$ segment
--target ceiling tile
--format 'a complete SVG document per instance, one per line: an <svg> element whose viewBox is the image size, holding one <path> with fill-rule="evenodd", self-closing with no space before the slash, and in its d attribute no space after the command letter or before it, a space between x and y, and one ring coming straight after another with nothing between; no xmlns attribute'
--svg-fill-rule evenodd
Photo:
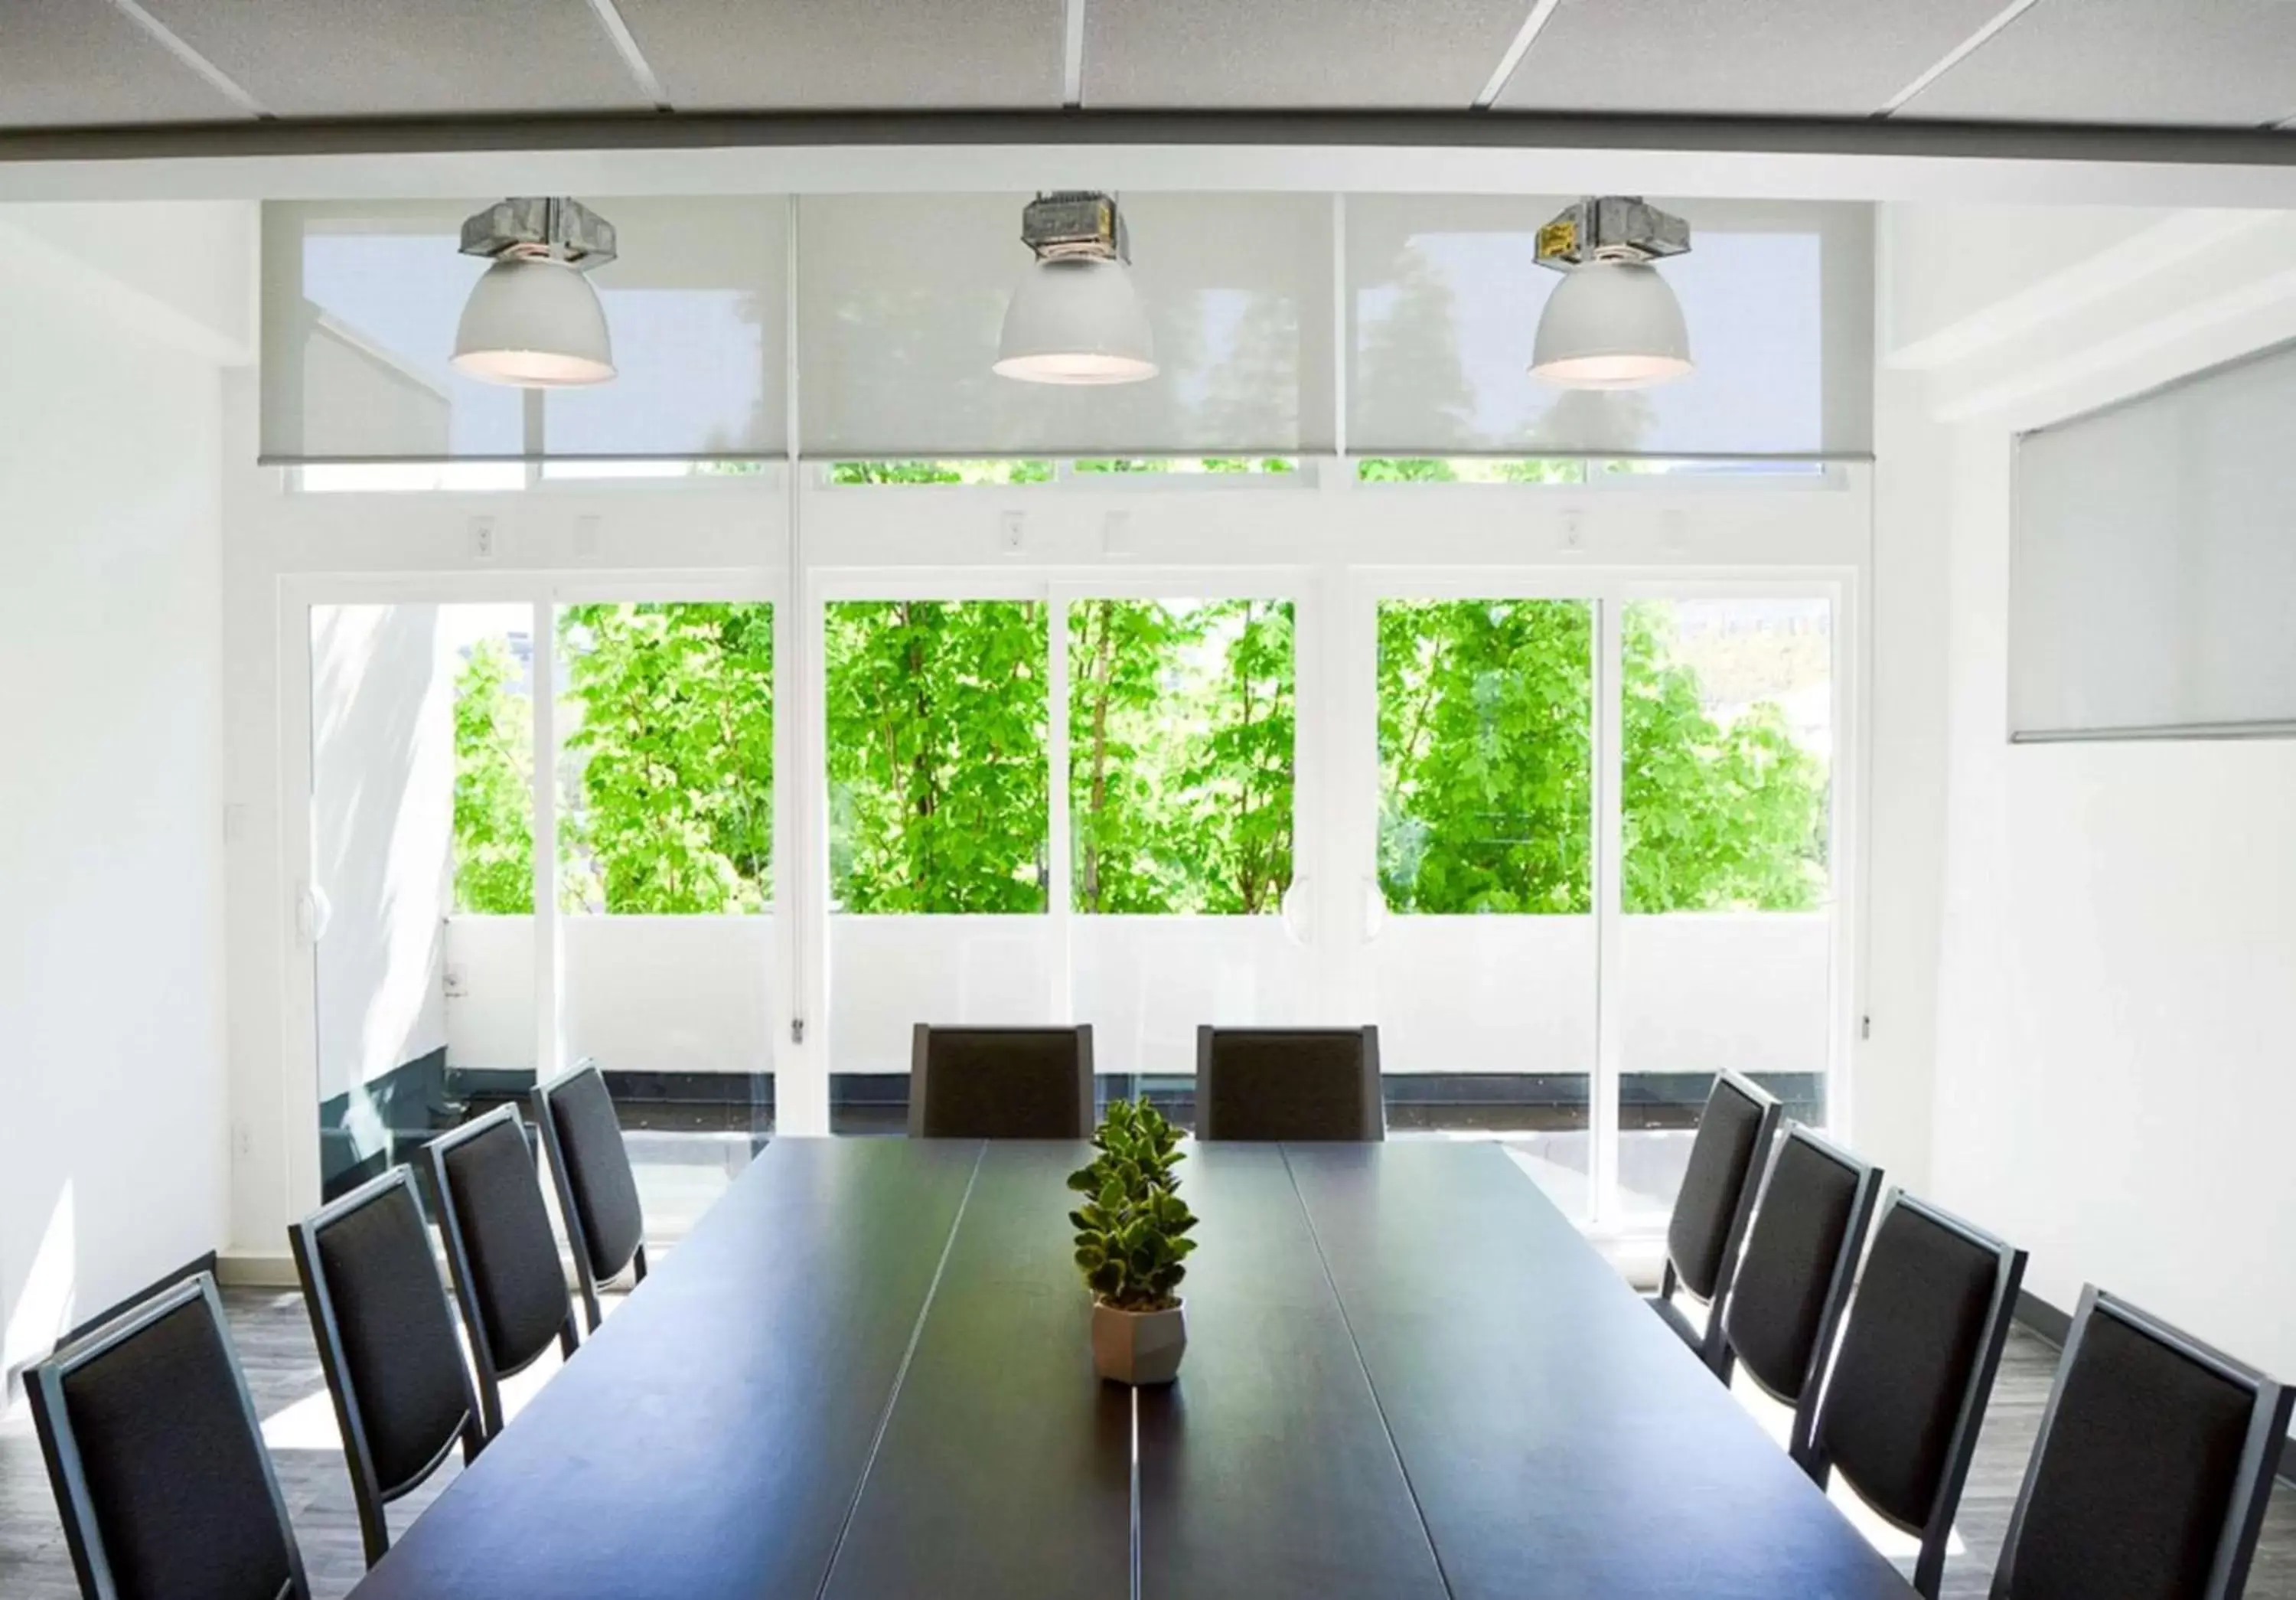
<svg viewBox="0 0 2296 1600"><path fill-rule="evenodd" d="M1062 102L1064 0L619 0L620 12L674 106L680 111L914 109L1056 109Z"/></svg>
<svg viewBox="0 0 2296 1600"><path fill-rule="evenodd" d="M1923 118L2175 126L2255 126L2296 115L2296 4L2285 0L2041 0L1911 101L1899 115Z"/></svg>
<svg viewBox="0 0 2296 1600"><path fill-rule="evenodd" d="M283 117L456 115L649 109L651 103L633 80L586 0L140 0L147 11L253 95L267 111Z"/></svg>
<svg viewBox="0 0 2296 1600"><path fill-rule="evenodd" d="M0 0L0 127L29 127L244 119L249 113L113 6L88 0Z"/></svg>
<svg viewBox="0 0 2296 1600"><path fill-rule="evenodd" d="M1997 13L2001 0L1562 0L1497 103L1505 110L1706 115L1869 116Z"/></svg>
<svg viewBox="0 0 2296 1600"><path fill-rule="evenodd" d="M1086 0L1083 89L1086 108L1469 108L1488 81L1529 12L1531 0Z"/></svg>

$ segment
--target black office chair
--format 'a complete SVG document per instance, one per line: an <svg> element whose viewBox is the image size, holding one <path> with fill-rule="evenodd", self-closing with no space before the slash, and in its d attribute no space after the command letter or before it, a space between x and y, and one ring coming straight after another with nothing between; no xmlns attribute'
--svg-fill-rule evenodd
<svg viewBox="0 0 2296 1600"><path fill-rule="evenodd" d="M1197 1135L1202 1140L1276 1141L1379 1141L1384 1139L1384 1109L1376 1027L1326 1029L1219 1028L1206 1025L1198 1030L1196 1074Z"/></svg>
<svg viewBox="0 0 2296 1600"><path fill-rule="evenodd" d="M486 1439L448 1294L439 1273L410 1169L400 1165L290 1227L291 1244L343 1442L368 1563L379 1562L390 1544L385 1506L430 1479L459 1442L466 1463L475 1459Z"/></svg>
<svg viewBox="0 0 2296 1600"><path fill-rule="evenodd" d="M1806 1465L1822 1488L1834 1469L1887 1522L1921 1538L1914 1586L1926 1600L1937 1600L1953 1525L2013 1313L2027 1254L1914 1197L1899 1193L1882 1214L1819 1404Z"/></svg>
<svg viewBox="0 0 2296 1600"><path fill-rule="evenodd" d="M533 1116L550 1161L589 1329L594 1333L600 1323L599 1289L627 1270L641 1283L647 1275L644 1212L619 1120L602 1074L594 1064L585 1063L536 1088L532 1094Z"/></svg>
<svg viewBox="0 0 2296 1600"><path fill-rule="evenodd" d="M485 1435L490 1439L504 1426L499 1383L540 1358L554 1338L566 1357L573 1355L578 1339L576 1318L524 1126L515 1105L504 1105L430 1142L428 1148L449 1268L468 1333L476 1371Z"/></svg>
<svg viewBox="0 0 2296 1600"><path fill-rule="evenodd" d="M1092 1027L945 1027L918 1023L914 1034L908 1119L909 1137L1078 1140L1090 1136L1095 1121Z"/></svg>
<svg viewBox="0 0 2296 1600"><path fill-rule="evenodd" d="M1726 1071L1717 1077L1707 1099L1669 1222L1660 1292L1650 1304L1714 1372L1726 1374L1726 1354L1719 1311L1730 1291L1766 1159L1783 1111L1779 1102L1746 1078ZM1685 1292L1709 1308L1704 1328L1695 1327L1675 1301L1677 1291Z"/></svg>
<svg viewBox="0 0 2296 1600"><path fill-rule="evenodd" d="M1994 1600L2032 1600L2036 1596L2110 1595L2116 1600L2236 1600L2242 1595L2291 1418L2292 1391L2093 1286L2084 1288L1990 1589Z"/></svg>
<svg viewBox="0 0 2296 1600"><path fill-rule="evenodd" d="M1726 1347L1719 1374L1726 1381L1739 1366L1771 1398L1795 1408L1789 1450L1807 1471L1821 1377L1852 1288L1879 1191L1882 1169L1826 1142L1805 1127L1790 1123L1775 1149L1727 1300L1719 1308Z"/></svg>
<svg viewBox="0 0 2296 1600"><path fill-rule="evenodd" d="M306 1600L310 1588L253 1404L234 1353L213 1280L203 1273L153 1295L122 1316L60 1350L29 1375L31 1407L82 1595L95 1600Z"/></svg>

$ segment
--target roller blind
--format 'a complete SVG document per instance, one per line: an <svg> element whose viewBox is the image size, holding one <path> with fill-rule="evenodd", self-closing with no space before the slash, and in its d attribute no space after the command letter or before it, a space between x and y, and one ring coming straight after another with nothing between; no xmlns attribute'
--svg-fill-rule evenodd
<svg viewBox="0 0 2296 1600"><path fill-rule="evenodd" d="M781 197L584 199L618 229L619 258L589 274L609 320L619 377L594 390L526 392L466 380L448 365L462 305L486 262L457 253L461 220L496 197L403 202L273 203L265 206L262 459L274 463L461 459L697 457L780 455L785 450L786 201Z"/></svg>
<svg viewBox="0 0 2296 1600"><path fill-rule="evenodd" d="M1685 313L1697 371L1685 380L1650 390L1609 393L1561 390L1528 375L1538 318L1559 275L1535 264L1535 230L1575 197L1368 195L1346 199L1345 255L1349 333L1348 449L1356 455L1595 454L1609 456L1866 456L1872 447L1873 255L1870 207L1652 199L1691 222L1693 250L1660 265Z"/></svg>
<svg viewBox="0 0 2296 1600"><path fill-rule="evenodd" d="M1322 195L1140 193L1119 196L1130 231L1135 281L1152 324L1160 374L1148 382L1097 388L1056 388L1020 382L992 373L1007 296L1031 260L1018 234L1025 193L805 197L799 204L798 315L802 450L815 457L1300 452L1330 448L1333 429L1331 199Z"/></svg>
<svg viewBox="0 0 2296 1600"><path fill-rule="evenodd" d="M2291 537L2291 506L2296 506L2296 349L2281 348L2096 413L2021 436L2016 447L2010 619L2010 703L2012 733L2022 738L2296 731L2296 537Z"/></svg>

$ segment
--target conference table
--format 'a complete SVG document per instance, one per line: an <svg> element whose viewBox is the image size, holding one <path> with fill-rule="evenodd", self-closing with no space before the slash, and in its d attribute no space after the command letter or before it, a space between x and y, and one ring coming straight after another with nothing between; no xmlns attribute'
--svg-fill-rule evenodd
<svg viewBox="0 0 2296 1600"><path fill-rule="evenodd" d="M1095 1379L1087 1346L1088 1301L1073 1268L1065 1177L1089 1152L1068 1144L778 1138L355 1589L355 1600L758 1600L761 1597L1271 1596L1902 1600L1913 1592L1495 1144L1193 1145L1179 1172L1200 1221L1185 1284L1189 1346L1177 1385L1136 1391Z"/></svg>

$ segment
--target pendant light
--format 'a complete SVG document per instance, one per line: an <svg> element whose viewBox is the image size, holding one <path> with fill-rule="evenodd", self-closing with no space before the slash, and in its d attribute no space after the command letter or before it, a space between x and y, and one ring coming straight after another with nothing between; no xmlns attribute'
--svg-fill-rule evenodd
<svg viewBox="0 0 2296 1600"><path fill-rule="evenodd" d="M1070 386L1120 384L1143 381L1157 375L1152 334L1129 270L1128 234L1113 197L1096 192L1062 192L1040 195L1023 209L1022 238L1036 258L1009 298L994 372L1017 381Z"/></svg>
<svg viewBox="0 0 2296 1600"><path fill-rule="evenodd" d="M578 387L603 383L615 377L609 330L602 303L584 273L616 257L612 226L570 199L511 199L465 220L461 251L493 261L473 287L458 324L452 364L456 370L482 382L526 388Z"/></svg>
<svg viewBox="0 0 2296 1600"><path fill-rule="evenodd" d="M1565 275L1544 307L1535 338L1531 374L1561 387L1587 390L1628 390L1652 387L1681 378L1695 369L1680 302L1652 261L1689 250L1688 224L1633 197L1590 197L1571 207L1539 230L1537 261Z"/></svg>

